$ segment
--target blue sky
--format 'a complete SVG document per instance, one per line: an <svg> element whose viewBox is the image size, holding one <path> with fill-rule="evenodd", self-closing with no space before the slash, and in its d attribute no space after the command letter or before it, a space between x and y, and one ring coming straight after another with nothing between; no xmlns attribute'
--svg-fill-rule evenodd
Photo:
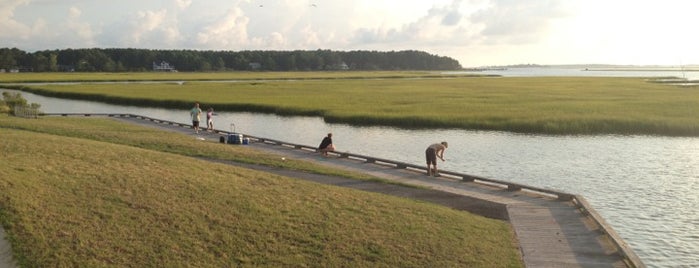
<svg viewBox="0 0 699 268"><path fill-rule="evenodd" d="M699 1L681 0L462 0L429 1L409 0L369 0L347 1L312 0L77 0L0 0L0 47L14 47L31 52L39 50L71 48L128 48L222 50L374 50L383 51L413 49L457 59L464 67L513 64L591 64L678 65L699 64L699 38L694 30Z"/></svg>

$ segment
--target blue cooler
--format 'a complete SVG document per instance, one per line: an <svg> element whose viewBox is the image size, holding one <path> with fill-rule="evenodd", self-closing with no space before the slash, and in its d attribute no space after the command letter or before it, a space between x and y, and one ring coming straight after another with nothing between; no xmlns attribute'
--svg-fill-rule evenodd
<svg viewBox="0 0 699 268"><path fill-rule="evenodd" d="M243 144L243 135L241 134L236 133L232 133L228 135L227 142L229 144Z"/></svg>
<svg viewBox="0 0 699 268"><path fill-rule="evenodd" d="M243 135L238 133L235 133L235 124L233 123L231 123L231 134L230 132L227 136L227 143L230 144L243 144Z"/></svg>

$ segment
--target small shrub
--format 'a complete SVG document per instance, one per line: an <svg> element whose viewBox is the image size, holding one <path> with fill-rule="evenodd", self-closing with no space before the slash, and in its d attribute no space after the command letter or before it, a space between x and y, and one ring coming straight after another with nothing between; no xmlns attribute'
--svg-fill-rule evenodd
<svg viewBox="0 0 699 268"><path fill-rule="evenodd" d="M22 108L18 110L27 111L32 111L32 114L37 114L41 105L36 103L28 104L27 100L23 98L21 94L19 93L3 92L2 95L3 98L0 102L0 113L7 113L15 115L16 108Z"/></svg>

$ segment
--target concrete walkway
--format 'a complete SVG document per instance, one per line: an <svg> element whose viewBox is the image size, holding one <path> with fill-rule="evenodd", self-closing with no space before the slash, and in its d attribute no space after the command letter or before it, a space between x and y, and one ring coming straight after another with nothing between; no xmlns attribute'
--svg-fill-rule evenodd
<svg viewBox="0 0 699 268"><path fill-rule="evenodd" d="M383 179L421 187L422 188L403 187L392 184L365 182L254 165L232 164L312 181L428 201L492 218L506 220L510 222L516 234L524 262L527 267L630 267L620 251L610 239L590 217L584 214L570 201L560 201L554 198L521 191L511 191L478 183L451 179L430 177L419 171L365 162L348 158L324 157L315 152L265 143L252 143L248 145L232 145L224 144L220 146L247 146L279 155L284 157L310 161L336 168L369 174ZM191 129L133 118L118 118L124 121L184 133L195 138L218 141L221 135L214 133L202 132L195 134Z"/></svg>
<svg viewBox="0 0 699 268"><path fill-rule="evenodd" d="M5 233L3 228L0 228L0 268L12 268L17 267L13 259L10 245L8 241L6 240Z"/></svg>
<svg viewBox="0 0 699 268"><path fill-rule="evenodd" d="M406 184L420 186L440 192L444 200L424 199L418 197L419 193L384 193L425 200L468 211L488 217L506 220L510 222L517 236L525 265L529 267L628 267L605 234L600 232L596 226L569 201L559 201L549 197L532 195L522 192L512 192L471 182L464 182L448 179L429 177L420 172L367 163L346 158L326 158L316 153L273 145L254 143L252 147L293 158L307 160L337 168L370 174L377 177ZM421 194L430 195L429 191ZM409 189L403 186L403 190Z"/></svg>

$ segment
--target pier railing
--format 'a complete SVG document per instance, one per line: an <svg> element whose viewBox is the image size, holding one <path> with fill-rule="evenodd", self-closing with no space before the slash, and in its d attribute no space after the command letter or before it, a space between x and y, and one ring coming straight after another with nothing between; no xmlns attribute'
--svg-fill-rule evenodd
<svg viewBox="0 0 699 268"><path fill-rule="evenodd" d="M585 215L589 216L599 227L599 232L608 235L614 245L618 248L619 252L625 259L627 266L640 268L646 267L640 259L630 247L596 211L582 196L562 192L554 190L531 186L456 172L443 170L439 172L442 177L460 180L466 182L472 182L497 187L507 191L525 191L544 196L552 197L562 201L570 201ZM417 165L403 162L346 152L333 151L328 153L339 157L357 160L380 165L391 166L396 168L413 170L417 172L427 172L426 166ZM193 125L158 119L140 115L128 114L94 113L46 113L42 115L53 116L83 116L88 117L93 116L124 117L135 118L162 124L191 128ZM272 139L248 135L240 132L252 142L262 143L315 152L318 148L310 146ZM214 133L225 135L232 134L232 131L218 130L214 129Z"/></svg>

